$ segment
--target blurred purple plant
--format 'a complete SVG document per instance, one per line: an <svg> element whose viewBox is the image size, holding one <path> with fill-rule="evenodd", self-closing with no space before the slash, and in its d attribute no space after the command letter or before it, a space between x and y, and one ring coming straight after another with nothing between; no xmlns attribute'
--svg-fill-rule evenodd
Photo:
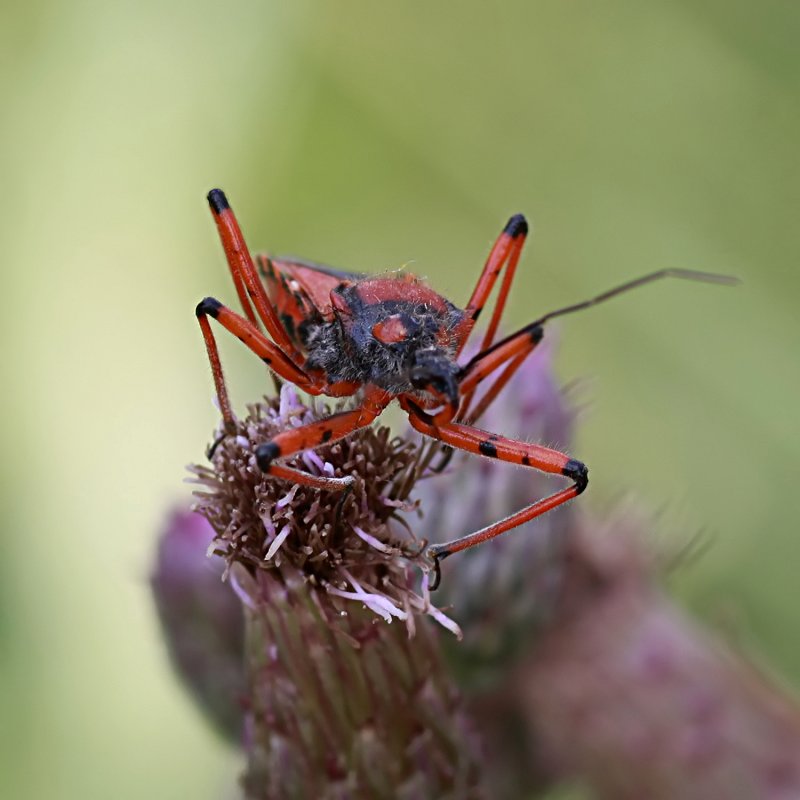
<svg viewBox="0 0 800 800"><path fill-rule="evenodd" d="M243 715L242 703L246 697L246 679L243 659L244 645L244 619L241 604L230 585L221 581L225 562L217 556L207 556L215 534L207 520L196 512L175 510L170 514L160 538L151 584L157 610L173 666L202 709L218 729L231 740L241 741Z"/></svg>
<svg viewBox="0 0 800 800"><path fill-rule="evenodd" d="M539 635L535 646L509 679L506 690L522 710L528 725L529 758L537 761L543 779L579 778L591 788L594 796L607 800L645 797L656 800L724 798L728 800L788 800L800 797L800 709L795 698L740 653L733 652L670 601L659 585L659 560L645 542L642 519L628 509L603 524L581 522L570 537L563 555L565 568L551 623Z"/></svg>

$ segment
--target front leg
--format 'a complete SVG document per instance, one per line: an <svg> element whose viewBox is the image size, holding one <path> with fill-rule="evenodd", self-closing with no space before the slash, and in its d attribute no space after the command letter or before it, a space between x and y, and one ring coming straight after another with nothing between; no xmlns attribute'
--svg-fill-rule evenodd
<svg viewBox="0 0 800 800"><path fill-rule="evenodd" d="M501 520L475 532L448 542L432 545L427 550L427 554L433 559L435 571L432 589L438 585L440 561L450 555L482 543L529 521L567 502L583 492L588 484L588 469L583 463L557 450L488 433L467 425L452 422L442 425L435 424L435 420L407 397L402 397L400 403L409 414L410 423L415 429L456 449L553 474L565 476L573 481L572 485L536 502Z"/></svg>
<svg viewBox="0 0 800 800"><path fill-rule="evenodd" d="M274 462L277 458L287 458L299 452L337 441L360 429L369 426L390 402L391 396L382 390L371 388L366 391L361 405L354 409L337 413L326 418L279 434L272 439L257 446L255 450L257 464L262 471L273 476L325 490L343 490L352 485L352 478L333 478L312 475Z"/></svg>

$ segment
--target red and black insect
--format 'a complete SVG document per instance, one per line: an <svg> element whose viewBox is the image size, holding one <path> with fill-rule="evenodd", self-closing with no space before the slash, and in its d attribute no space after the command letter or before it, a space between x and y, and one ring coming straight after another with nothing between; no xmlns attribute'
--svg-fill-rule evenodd
<svg viewBox="0 0 800 800"><path fill-rule="evenodd" d="M373 276L341 271L305 261L259 255L254 263L224 192L214 189L207 195L245 317L209 297L199 303L196 312L206 345L226 432L236 430L210 317L236 336L280 377L310 394L337 397L358 396L355 407L282 434L256 448L257 465L269 475L325 490L345 490L353 479L316 476L281 464L278 460L344 437L371 424L390 402L397 399L415 429L449 447L567 477L571 485L489 526L454 541L429 546L427 552L436 567L432 588L438 583L441 559L490 539L535 518L581 494L589 483L586 464L554 449L501 436L475 428L474 424L541 340L546 321L595 304L650 281L669 276L723 283L732 282L726 277L682 270L662 270L631 281L586 301L550 312L497 342L495 337L529 227L523 215L512 216L493 246L470 298L462 310L427 286L420 278L408 273ZM461 364L460 355L501 273L498 296L478 354ZM475 406L471 405L477 386L492 376L491 384Z"/></svg>

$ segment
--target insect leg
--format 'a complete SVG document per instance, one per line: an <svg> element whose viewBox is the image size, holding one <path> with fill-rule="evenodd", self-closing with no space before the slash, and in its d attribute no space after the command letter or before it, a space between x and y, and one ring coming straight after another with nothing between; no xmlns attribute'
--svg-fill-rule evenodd
<svg viewBox="0 0 800 800"><path fill-rule="evenodd" d="M467 406L462 405L462 411L458 417L469 426L475 424L513 376L528 356L536 348L536 343L527 336L528 342L524 342L518 353L513 356L503 371L494 381L488 390L481 398L475 408L470 411ZM452 447L445 444L442 448L442 458L430 468L432 472L437 473L444 471L451 461L454 451ZM471 400L473 389L468 396ZM501 366L497 364L492 369Z"/></svg>
<svg viewBox="0 0 800 800"><path fill-rule="evenodd" d="M252 302L269 335L284 352L299 356L287 333L281 324L275 311L258 276L250 253L236 218L224 193L218 189L213 189L207 197L219 234L236 289L245 312L254 327L258 327L250 303Z"/></svg>
<svg viewBox="0 0 800 800"><path fill-rule="evenodd" d="M462 368L459 377L459 391L465 396L460 406L458 418L472 425L481 416L541 340L543 333L540 325L529 326L476 356ZM473 411L468 409L478 383L508 361L504 371L499 375ZM437 473L445 470L453 455L453 449L445 444L443 448L443 456L439 463L432 467L432 471ZM443 420L437 420L438 425Z"/></svg>
<svg viewBox="0 0 800 800"><path fill-rule="evenodd" d="M531 340L529 345L522 347L517 355L513 356L505 368L495 380L474 408L463 419L468 424L475 424L499 394L537 345Z"/></svg>
<svg viewBox="0 0 800 800"><path fill-rule="evenodd" d="M279 434L272 439L257 446L255 453L259 468L268 474L324 489L345 488L352 484L352 479L319 478L282 465L273 464L276 459L289 457L301 451L312 449L320 445L339 440L360 429L369 426L386 406L391 398L383 391L368 392L365 395L363 404L357 408L337 413L326 418ZM340 483L338 487L331 484L334 480Z"/></svg>
<svg viewBox="0 0 800 800"><path fill-rule="evenodd" d="M235 430L235 423L231 407L218 350L211 326L205 312L201 313L198 306L197 317L204 339L211 368L220 410L223 420L225 431L232 434ZM217 439L207 453L210 458L221 439Z"/></svg>
<svg viewBox="0 0 800 800"><path fill-rule="evenodd" d="M489 346L493 340L502 315L519 258L528 233L528 225L524 215L518 214L511 217L492 248L470 299L465 310L468 317L473 323L478 319L504 266L506 269L492 316L483 338L482 350Z"/></svg>
<svg viewBox="0 0 800 800"><path fill-rule="evenodd" d="M260 327L258 320L249 298L248 293L242 275L242 264L240 260L226 258L228 265L230 274L236 290L240 305L247 319L256 327ZM223 206L227 201L223 193L219 190L213 190L207 195L207 199L211 205L213 215L217 218L214 208ZM221 194L222 198L216 198L217 193ZM212 194L216 199L212 205ZM224 248L227 256L227 249L223 243ZM219 230L219 222L217 221L218 228Z"/></svg>
<svg viewBox="0 0 800 800"><path fill-rule="evenodd" d="M502 382L495 392L494 385L491 390L492 400L518 367L542 339L544 330L538 322L524 327L473 357L460 371L458 378L460 391L466 395L471 394L480 383L502 365L508 364L507 368L497 380ZM481 404L484 409L487 404L482 400Z"/></svg>
<svg viewBox="0 0 800 800"><path fill-rule="evenodd" d="M196 314L205 342L220 408L226 430L231 433L235 428L235 424L216 342L208 317L214 318L226 329L235 335L281 377L311 394L320 394L320 388L313 379L298 367L250 321L232 311L213 298L206 298L196 307Z"/></svg>
<svg viewBox="0 0 800 800"><path fill-rule="evenodd" d="M466 310L468 316L474 324L486 303L499 274L505 264L505 271L489 324L484 334L480 349L485 350L493 343L515 274L518 261L528 233L528 225L523 215L517 214L510 219L491 251ZM474 394L470 391L464 394L460 407L458 417L464 419L471 417L469 410Z"/></svg>
<svg viewBox="0 0 800 800"><path fill-rule="evenodd" d="M563 453L540 445L523 442L491 434L469 426L453 422L440 426L433 424L433 419L407 398L401 398L401 403L408 412L411 425L420 432L445 443L454 448L506 462L532 468L543 472L565 476L573 481L572 485L530 505L511 515L478 531L449 542L430 546L427 551L436 564L438 573L438 563L449 555L472 547L525 523L570 500L583 492L588 484L588 469L583 463Z"/></svg>
<svg viewBox="0 0 800 800"><path fill-rule="evenodd" d="M329 491L340 491L350 489L355 481L351 475L340 478L328 476L317 476L299 469L277 464L270 464L266 470L261 469L274 477L318 489ZM258 457L258 447L256 451Z"/></svg>

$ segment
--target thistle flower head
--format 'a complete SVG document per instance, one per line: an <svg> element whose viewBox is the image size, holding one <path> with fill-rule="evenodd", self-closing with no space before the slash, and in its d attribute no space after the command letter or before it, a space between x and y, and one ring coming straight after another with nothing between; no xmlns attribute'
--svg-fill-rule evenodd
<svg viewBox="0 0 800 800"><path fill-rule="evenodd" d="M211 551L225 560L227 576L245 611L246 643L244 657L248 675L246 738L248 765L243 783L249 798L309 798L480 797L475 742L426 616L460 635L457 625L430 604L426 590L414 591L419 569L430 568L422 547L397 514L410 509L410 493L421 470L418 445L391 436L387 428L368 428L338 442L303 453L286 464L313 474L354 478L352 491L345 495L312 489L263 475L256 463L255 448L282 431L317 420L316 412L299 401L293 388L286 386L277 399L248 407L248 416L218 445L211 466L192 466L198 509L216 532Z"/></svg>
<svg viewBox="0 0 800 800"><path fill-rule="evenodd" d="M421 470L418 445L392 435L387 427L369 427L335 443L305 452L285 463L313 474L334 477L350 476L355 480L350 493L327 492L267 476L257 467L254 448L283 431L314 421L329 412L325 408L320 415L300 402L293 387L285 385L278 399L250 406L247 418L238 423L237 433L222 440L215 453L213 465L190 467L201 489L195 492L198 511L208 519L217 534L213 550L230 564L238 563L252 570L297 570L309 584L331 595L363 604L388 622L398 617L413 634L416 614L429 614L460 637L460 628L430 604L426 591L414 593L411 566L427 572L430 566L423 547L397 513L412 508L409 497Z"/></svg>

